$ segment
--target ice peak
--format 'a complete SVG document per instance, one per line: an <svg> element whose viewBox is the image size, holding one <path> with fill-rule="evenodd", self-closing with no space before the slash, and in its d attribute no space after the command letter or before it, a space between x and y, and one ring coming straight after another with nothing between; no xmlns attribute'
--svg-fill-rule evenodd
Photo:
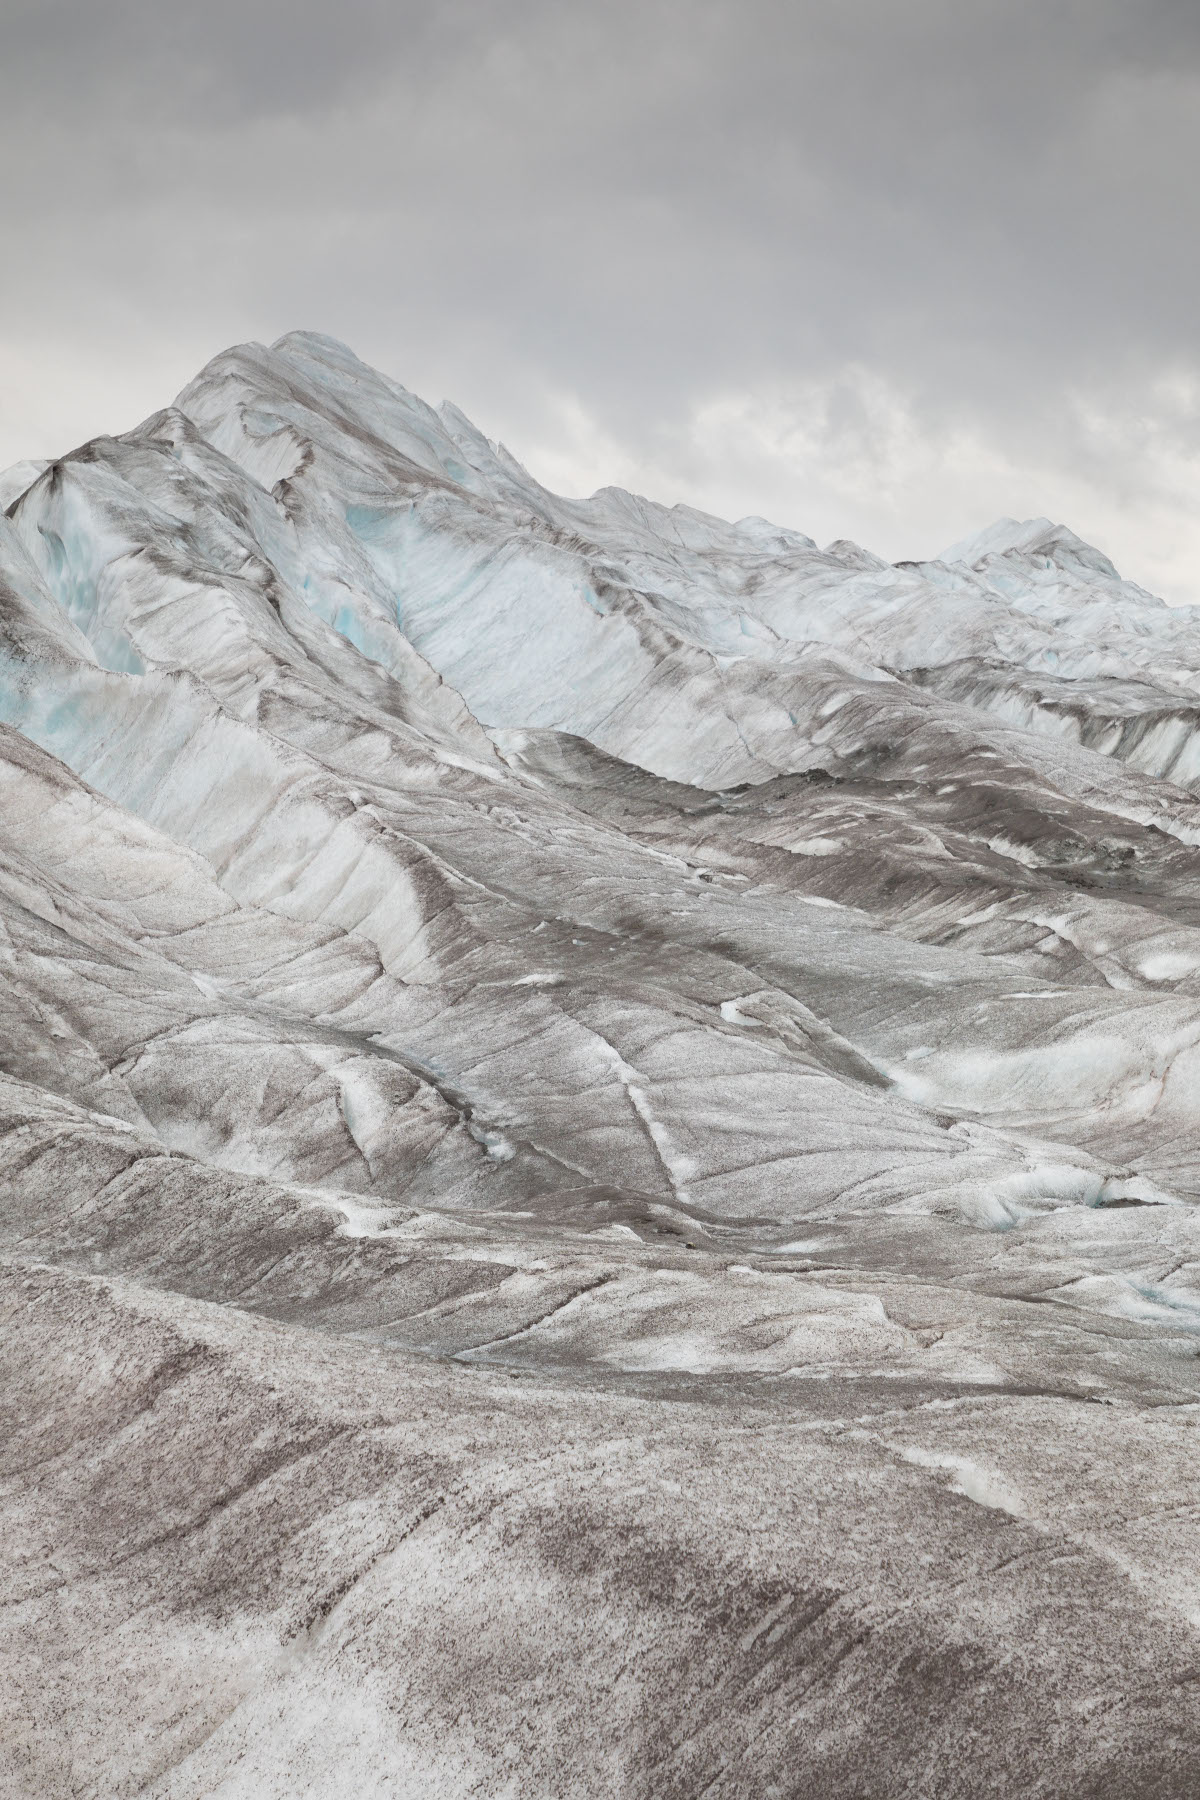
<svg viewBox="0 0 1200 1800"><path fill-rule="evenodd" d="M364 370L374 375L374 371L355 354L344 342L329 334L308 330L295 330L284 334L270 345L271 353L286 354L298 352L339 367Z"/></svg>
<svg viewBox="0 0 1200 1800"><path fill-rule="evenodd" d="M1044 516L1021 521L1008 517L1002 518L983 530L959 541L941 552L938 561L976 567L988 558L1015 554L1047 557L1051 560L1085 565L1094 571L1119 580L1118 571L1106 556L1064 525Z"/></svg>

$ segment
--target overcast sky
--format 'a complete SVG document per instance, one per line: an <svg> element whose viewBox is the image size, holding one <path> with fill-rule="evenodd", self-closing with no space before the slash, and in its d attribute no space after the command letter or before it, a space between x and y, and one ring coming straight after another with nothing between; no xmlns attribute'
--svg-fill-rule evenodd
<svg viewBox="0 0 1200 1800"><path fill-rule="evenodd" d="M0 0L0 465L134 425L228 343L307 327L331 333L428 399L452 398L553 488L582 493L610 481L733 516L760 512L825 540L848 535L893 558L926 554L1003 514L1051 513L1110 551L1125 572L1173 599L1200 598L1200 6L1191 0L373 0Z"/></svg>

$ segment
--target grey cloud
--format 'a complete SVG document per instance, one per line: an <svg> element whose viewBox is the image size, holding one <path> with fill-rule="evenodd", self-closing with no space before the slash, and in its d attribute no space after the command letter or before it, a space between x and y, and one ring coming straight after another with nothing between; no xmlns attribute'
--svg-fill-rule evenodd
<svg viewBox="0 0 1200 1800"><path fill-rule="evenodd" d="M826 384L828 454L870 485L872 416L845 426L865 390L856 370L888 383L930 443L966 437L1049 481L1048 508L1086 472L1098 510L1156 482L1140 432L1184 461L1195 453L1193 415L1152 396L1195 369L1200 18L1192 5L933 0L653 1L586 7L531 0L425 5L354 0L336 8L258 0L194 7L58 2L7 8L3 75L6 242L19 247L0 313L7 345L65 343L137 373L139 345L178 363L178 383L227 340L308 325L338 333L408 383L450 393L517 448L554 442L556 404L569 397L608 439L685 492L705 459L688 440L695 414L717 396L792 397ZM835 524L866 529L881 513L867 489ZM798 476L791 521L808 527L805 481ZM704 498L721 500L721 475L709 469ZM978 523L953 513L940 536Z"/></svg>

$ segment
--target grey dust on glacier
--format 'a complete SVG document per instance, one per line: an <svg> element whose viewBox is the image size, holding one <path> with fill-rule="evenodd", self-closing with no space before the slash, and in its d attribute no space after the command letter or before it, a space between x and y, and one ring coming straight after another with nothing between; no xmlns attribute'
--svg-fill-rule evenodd
<svg viewBox="0 0 1200 1800"><path fill-rule="evenodd" d="M331 340L305 333L227 351L143 426L0 477L3 1380L0 1792L22 1799L295 1800L967 1799L1182 1800L1200 1790L1200 610L1164 606L1061 524L1005 521L927 562L896 564L751 517L733 524L608 488L583 501L553 496L451 405L434 410Z"/></svg>

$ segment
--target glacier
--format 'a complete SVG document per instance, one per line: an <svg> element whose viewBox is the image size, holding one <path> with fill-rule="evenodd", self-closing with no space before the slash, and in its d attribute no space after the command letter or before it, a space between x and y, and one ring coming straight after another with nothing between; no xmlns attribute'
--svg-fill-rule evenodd
<svg viewBox="0 0 1200 1800"><path fill-rule="evenodd" d="M139 428L0 475L0 1175L4 1321L3 1792L24 1797L727 1797L1192 1796L1200 1752L1200 1457L1200 608L1165 606L1060 523L1006 519L920 563L604 488L587 500L556 497L449 403L434 409L326 336L231 348Z"/></svg>

